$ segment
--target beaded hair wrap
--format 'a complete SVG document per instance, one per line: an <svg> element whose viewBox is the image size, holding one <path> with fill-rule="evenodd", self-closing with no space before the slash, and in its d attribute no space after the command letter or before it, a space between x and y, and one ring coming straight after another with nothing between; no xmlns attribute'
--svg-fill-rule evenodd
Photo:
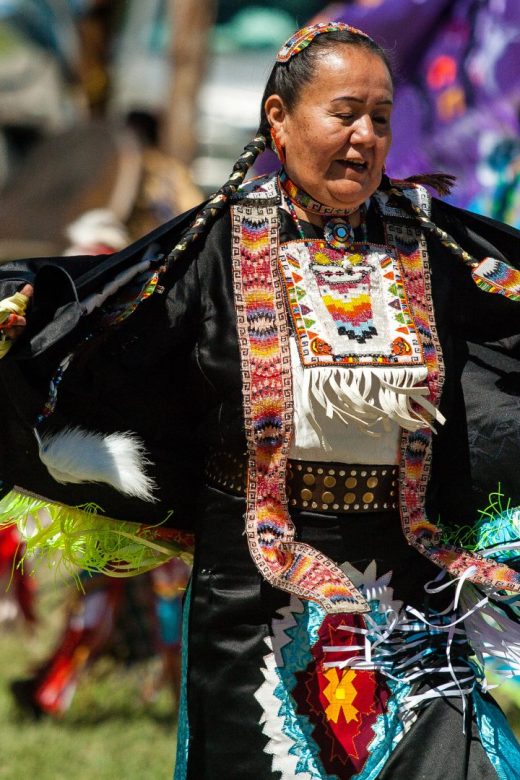
<svg viewBox="0 0 520 780"><path fill-rule="evenodd" d="M369 40L373 40L367 34L360 30L345 23L337 22L330 22L328 23L320 23L302 28L295 32L283 45L277 54L276 61L282 63L288 62L294 56L298 54L304 49L309 46L316 37L322 34L336 32L346 31L355 35L359 35Z"/></svg>

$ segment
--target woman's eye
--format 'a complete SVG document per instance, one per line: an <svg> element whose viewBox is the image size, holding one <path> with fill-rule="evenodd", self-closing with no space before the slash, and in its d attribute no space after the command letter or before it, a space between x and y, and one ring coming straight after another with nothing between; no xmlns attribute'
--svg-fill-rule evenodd
<svg viewBox="0 0 520 780"><path fill-rule="evenodd" d="M389 122L389 118L385 116L377 116L373 118L374 122L380 125L387 125Z"/></svg>

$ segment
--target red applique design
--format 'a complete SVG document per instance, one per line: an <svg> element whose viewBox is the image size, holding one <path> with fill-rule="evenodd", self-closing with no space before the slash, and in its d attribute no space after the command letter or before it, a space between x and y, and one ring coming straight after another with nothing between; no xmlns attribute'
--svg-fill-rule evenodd
<svg viewBox="0 0 520 780"><path fill-rule="evenodd" d="M297 712L307 716L314 725L313 738L320 747L320 757L326 772L347 779L361 772L370 754L369 747L375 736L373 728L379 715L385 712L391 693L382 675L377 672L325 665L334 661L344 661L350 657L359 656L359 650L348 648L359 644L359 635L341 627L365 628L361 615L350 614L345 615L328 615L321 625L316 643L311 649L313 660L304 671L296 673L297 684L292 694L297 704ZM327 652L326 647L342 647L338 652Z"/></svg>

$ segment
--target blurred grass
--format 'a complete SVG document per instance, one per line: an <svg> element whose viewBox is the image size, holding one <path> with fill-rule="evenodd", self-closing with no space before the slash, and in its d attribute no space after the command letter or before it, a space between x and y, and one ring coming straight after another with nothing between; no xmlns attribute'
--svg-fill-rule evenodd
<svg viewBox="0 0 520 780"><path fill-rule="evenodd" d="M147 675L153 672L153 664L141 662L126 668L108 658L101 658L82 678L71 707L61 720L42 719L37 722L23 715L12 701L8 687L11 680L27 676L31 668L44 659L61 632L68 587L41 572L42 585L38 599L40 624L32 635L25 630L2 631L0 635L0 725L1 743L0 780L25 780L32 777L42 780L92 780L171 780L173 772L176 730L173 697L169 691L163 690L154 704L145 704L140 697L140 688Z"/></svg>

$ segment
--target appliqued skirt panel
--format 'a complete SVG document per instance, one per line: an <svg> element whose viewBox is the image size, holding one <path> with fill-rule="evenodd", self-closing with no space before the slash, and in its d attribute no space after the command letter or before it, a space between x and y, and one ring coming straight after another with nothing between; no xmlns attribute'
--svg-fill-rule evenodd
<svg viewBox="0 0 520 780"><path fill-rule="evenodd" d="M293 515L299 539L313 545L345 569L370 603L371 613L326 615L319 606L277 590L263 582L250 557L244 532L245 501L208 487L185 620L187 652L184 697L180 717L175 780L347 780L387 780L428 778L432 780L485 780L498 777L513 780L520 762L520 749L502 713L489 697L478 691L477 672L470 663L464 630L449 610L453 588L427 593L423 587L440 575L438 568L405 543L397 513L327 516L300 512Z"/></svg>

